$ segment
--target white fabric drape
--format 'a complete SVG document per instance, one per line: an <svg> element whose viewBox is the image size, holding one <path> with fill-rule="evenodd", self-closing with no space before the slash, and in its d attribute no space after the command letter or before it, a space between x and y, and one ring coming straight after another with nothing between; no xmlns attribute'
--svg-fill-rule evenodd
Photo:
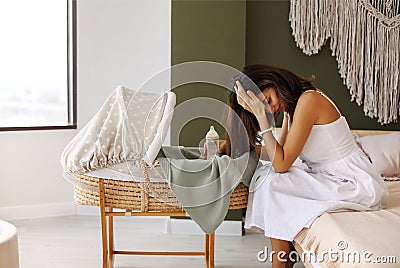
<svg viewBox="0 0 400 268"><path fill-rule="evenodd" d="M291 23L292 33L298 46L308 55L316 54L330 37L330 46L332 53L337 58L339 72L351 95L351 101L355 100L358 105L364 104L364 111L367 116L377 118L379 123L384 124L397 121L400 110L399 102L400 84L399 80L400 68L400 1L396 0L291 0L289 19Z"/></svg>
<svg viewBox="0 0 400 268"><path fill-rule="evenodd" d="M169 110L167 115L165 107L172 109L175 104L175 97L172 98L172 104L169 104L167 97L171 94L143 92L136 90L132 90L123 86L118 86L108 98L96 114L79 132L67 145L62 153L61 160L61 164L66 175L71 174L82 174L102 168L108 167L129 161L139 167L139 161L144 159L151 163L155 158L161 146L163 137L158 137L156 133L162 133L165 138L165 131L169 126L172 114ZM153 152L150 156L146 154L151 147ZM154 143L159 148L152 148Z"/></svg>

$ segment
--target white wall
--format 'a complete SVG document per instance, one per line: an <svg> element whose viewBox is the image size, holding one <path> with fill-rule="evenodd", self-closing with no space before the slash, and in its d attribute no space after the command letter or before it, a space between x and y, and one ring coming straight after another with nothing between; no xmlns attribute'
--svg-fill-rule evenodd
<svg viewBox="0 0 400 268"><path fill-rule="evenodd" d="M137 88L146 80L158 72L170 66L170 24L171 4L169 0L78 0L78 40L77 44L78 56L78 127L80 128L92 117L115 87L120 84L133 88ZM49 131L0 132L0 218L8 219L73 213L73 196L72 185L62 178L62 172L59 161L62 150L71 138L76 134L78 130L57 130ZM159 90L165 90L169 85L169 79L165 79L165 87Z"/></svg>

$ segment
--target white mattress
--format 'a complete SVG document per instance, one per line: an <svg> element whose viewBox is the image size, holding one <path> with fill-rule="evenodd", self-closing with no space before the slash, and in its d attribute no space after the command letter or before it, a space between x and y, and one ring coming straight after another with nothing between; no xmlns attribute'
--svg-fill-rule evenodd
<svg viewBox="0 0 400 268"><path fill-rule="evenodd" d="M142 169L134 166L127 163L121 163L110 167L104 168L89 172L85 174L93 177L100 178L115 180L128 181L138 181L140 182L145 180L144 175ZM148 167L148 172L152 182L166 182L163 172L160 165L157 165L153 168Z"/></svg>
<svg viewBox="0 0 400 268"><path fill-rule="evenodd" d="M311 252L315 253L319 262L313 265L315 267L380 267L399 267L400 263L400 181L387 181L389 192L389 199L388 208L376 211L360 212L349 212L325 213L315 220L309 229L304 229L294 238L295 246L298 250L299 246L303 252ZM322 254L331 251L336 251L339 257L344 256L344 260L335 262L327 256L323 259ZM390 256L396 257L397 264L387 264L378 263L384 256L387 262ZM360 262L353 262L352 252L361 256ZM369 255L363 257L362 253ZM375 259L378 256L379 260Z"/></svg>

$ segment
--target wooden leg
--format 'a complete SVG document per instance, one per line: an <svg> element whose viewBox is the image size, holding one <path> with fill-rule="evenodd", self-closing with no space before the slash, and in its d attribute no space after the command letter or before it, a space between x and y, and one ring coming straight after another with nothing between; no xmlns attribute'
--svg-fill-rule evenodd
<svg viewBox="0 0 400 268"><path fill-rule="evenodd" d="M108 238L109 247L108 254L109 268L112 268L114 263L114 241L113 222L113 216L108 216L108 230L109 240ZM113 210L114 209L110 208L109 212L113 212Z"/></svg>
<svg viewBox="0 0 400 268"><path fill-rule="evenodd" d="M205 255L206 267L209 268L210 262L209 264L210 260L209 262L210 253L209 255L210 251L209 252L210 248L210 234L205 234Z"/></svg>
<svg viewBox="0 0 400 268"><path fill-rule="evenodd" d="M209 255L210 253L209 260L209 268L214 268L214 253L215 237L215 233L211 233L210 235L209 248Z"/></svg>
<svg viewBox="0 0 400 268"><path fill-rule="evenodd" d="M104 268L108 268L108 262L107 235L107 222L105 212L105 206L104 187L104 183L103 179L99 179L100 203L100 211L101 219L102 239L102 255L103 253L102 266Z"/></svg>

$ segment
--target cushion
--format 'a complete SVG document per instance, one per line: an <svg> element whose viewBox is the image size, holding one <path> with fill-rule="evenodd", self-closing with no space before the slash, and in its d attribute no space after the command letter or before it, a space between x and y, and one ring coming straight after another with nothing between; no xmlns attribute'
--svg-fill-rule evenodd
<svg viewBox="0 0 400 268"><path fill-rule="evenodd" d="M384 177L400 176L400 132L393 132L395 133L386 134L374 135L360 137L356 140L367 155L368 155L375 169Z"/></svg>

